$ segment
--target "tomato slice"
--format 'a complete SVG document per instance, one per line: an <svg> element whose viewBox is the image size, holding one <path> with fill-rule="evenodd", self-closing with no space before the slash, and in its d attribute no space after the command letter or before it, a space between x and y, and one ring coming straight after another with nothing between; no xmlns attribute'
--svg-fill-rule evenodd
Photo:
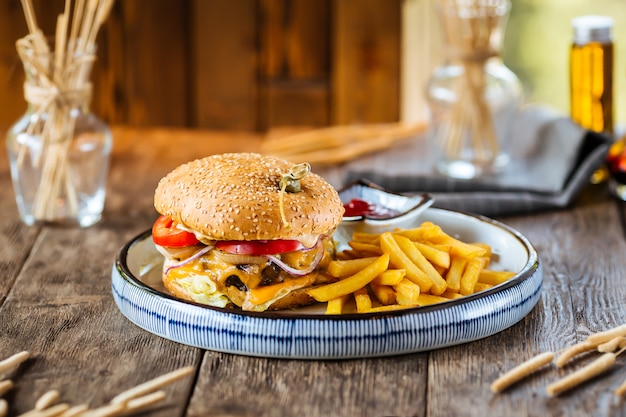
<svg viewBox="0 0 626 417"><path fill-rule="evenodd" d="M255 241L220 241L216 243L216 248L229 253L236 254L259 256L266 255L274 255L289 252L293 252L299 250L304 249L304 245L299 240L257 240Z"/></svg>
<svg viewBox="0 0 626 417"><path fill-rule="evenodd" d="M199 242L193 233L187 232L176 227L176 223L169 216L162 215L154 222L152 229L152 237L155 244L166 247L180 247L197 245Z"/></svg>

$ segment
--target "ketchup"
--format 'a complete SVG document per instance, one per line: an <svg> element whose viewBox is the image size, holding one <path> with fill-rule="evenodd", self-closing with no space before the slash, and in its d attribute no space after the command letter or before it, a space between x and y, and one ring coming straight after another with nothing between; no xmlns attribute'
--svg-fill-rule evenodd
<svg viewBox="0 0 626 417"><path fill-rule="evenodd" d="M383 219L392 217L400 213L396 211L385 207L379 206L364 200L356 198L354 198L344 205L345 211L344 216L349 217L362 216L366 216L370 218Z"/></svg>

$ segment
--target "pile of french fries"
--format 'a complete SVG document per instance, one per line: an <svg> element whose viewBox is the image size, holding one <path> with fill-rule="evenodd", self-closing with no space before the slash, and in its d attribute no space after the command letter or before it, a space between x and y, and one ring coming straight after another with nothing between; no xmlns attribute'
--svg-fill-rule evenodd
<svg viewBox="0 0 626 417"><path fill-rule="evenodd" d="M515 272L489 269L492 258L491 247L484 243L466 243L444 232L441 227L431 222L424 222L419 227L379 233L355 232L348 244L350 248L337 253L337 259L330 262L326 272L338 281L308 290L309 295L319 302L327 302L326 314L340 314L346 312L346 308L353 299L358 313L379 312L427 305L451 300L479 292L499 284L514 276Z"/></svg>

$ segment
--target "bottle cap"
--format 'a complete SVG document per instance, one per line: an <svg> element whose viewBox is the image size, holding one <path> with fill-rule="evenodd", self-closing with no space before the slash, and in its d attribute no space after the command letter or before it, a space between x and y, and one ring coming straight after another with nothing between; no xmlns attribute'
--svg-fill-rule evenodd
<svg viewBox="0 0 626 417"><path fill-rule="evenodd" d="M571 22L574 32L574 43L579 44L585 44L591 42L598 42L602 43L611 42L611 30L614 24L612 17L597 15L587 15L574 18Z"/></svg>

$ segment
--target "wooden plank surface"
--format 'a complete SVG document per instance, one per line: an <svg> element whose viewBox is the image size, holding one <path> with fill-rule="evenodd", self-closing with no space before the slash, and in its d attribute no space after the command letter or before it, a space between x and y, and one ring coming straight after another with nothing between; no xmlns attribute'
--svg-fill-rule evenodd
<svg viewBox="0 0 626 417"><path fill-rule="evenodd" d="M431 417L458 415L469 416L501 415L512 416L622 416L624 410L611 391L624 380L624 360L620 357L613 371L555 399L546 396L545 386L590 360L588 356L563 369L542 371L496 396L489 391L489 384L503 372L538 353L549 350L557 351L585 338L589 334L623 323L626 316L623 258L626 248L623 229L624 207L609 199L602 187L586 190L573 208L501 219L524 234L535 245L545 272L541 300L523 321L496 335L470 343L428 352L384 358L335 361L306 361L257 358L209 352L172 342L139 329L119 312L110 294L110 267L121 246L138 233L149 228L156 216L151 199L156 182L166 173L183 162L215 152L258 150L260 143L259 135L162 129L139 129L117 128L104 220L95 227L84 229L50 227L30 228L20 225L11 192L0 197L0 358L27 349L35 356L10 376L19 384L8 396L11 417L32 407L37 397L52 388L59 389L64 400L101 405L120 391L184 365L195 366L198 374L168 387L166 404L151 410L149 416L386 416L405 415ZM4 147L0 149L0 186L7 191L9 176Z"/></svg>
<svg viewBox="0 0 626 417"><path fill-rule="evenodd" d="M399 117L399 89L400 69L399 60L401 31L400 27L401 15L400 0L390 0L383 2L372 0L336 0L333 4L334 23L333 30L336 34L333 39L333 72L332 76L333 110L331 122L335 124L367 123L375 123L397 121Z"/></svg>

